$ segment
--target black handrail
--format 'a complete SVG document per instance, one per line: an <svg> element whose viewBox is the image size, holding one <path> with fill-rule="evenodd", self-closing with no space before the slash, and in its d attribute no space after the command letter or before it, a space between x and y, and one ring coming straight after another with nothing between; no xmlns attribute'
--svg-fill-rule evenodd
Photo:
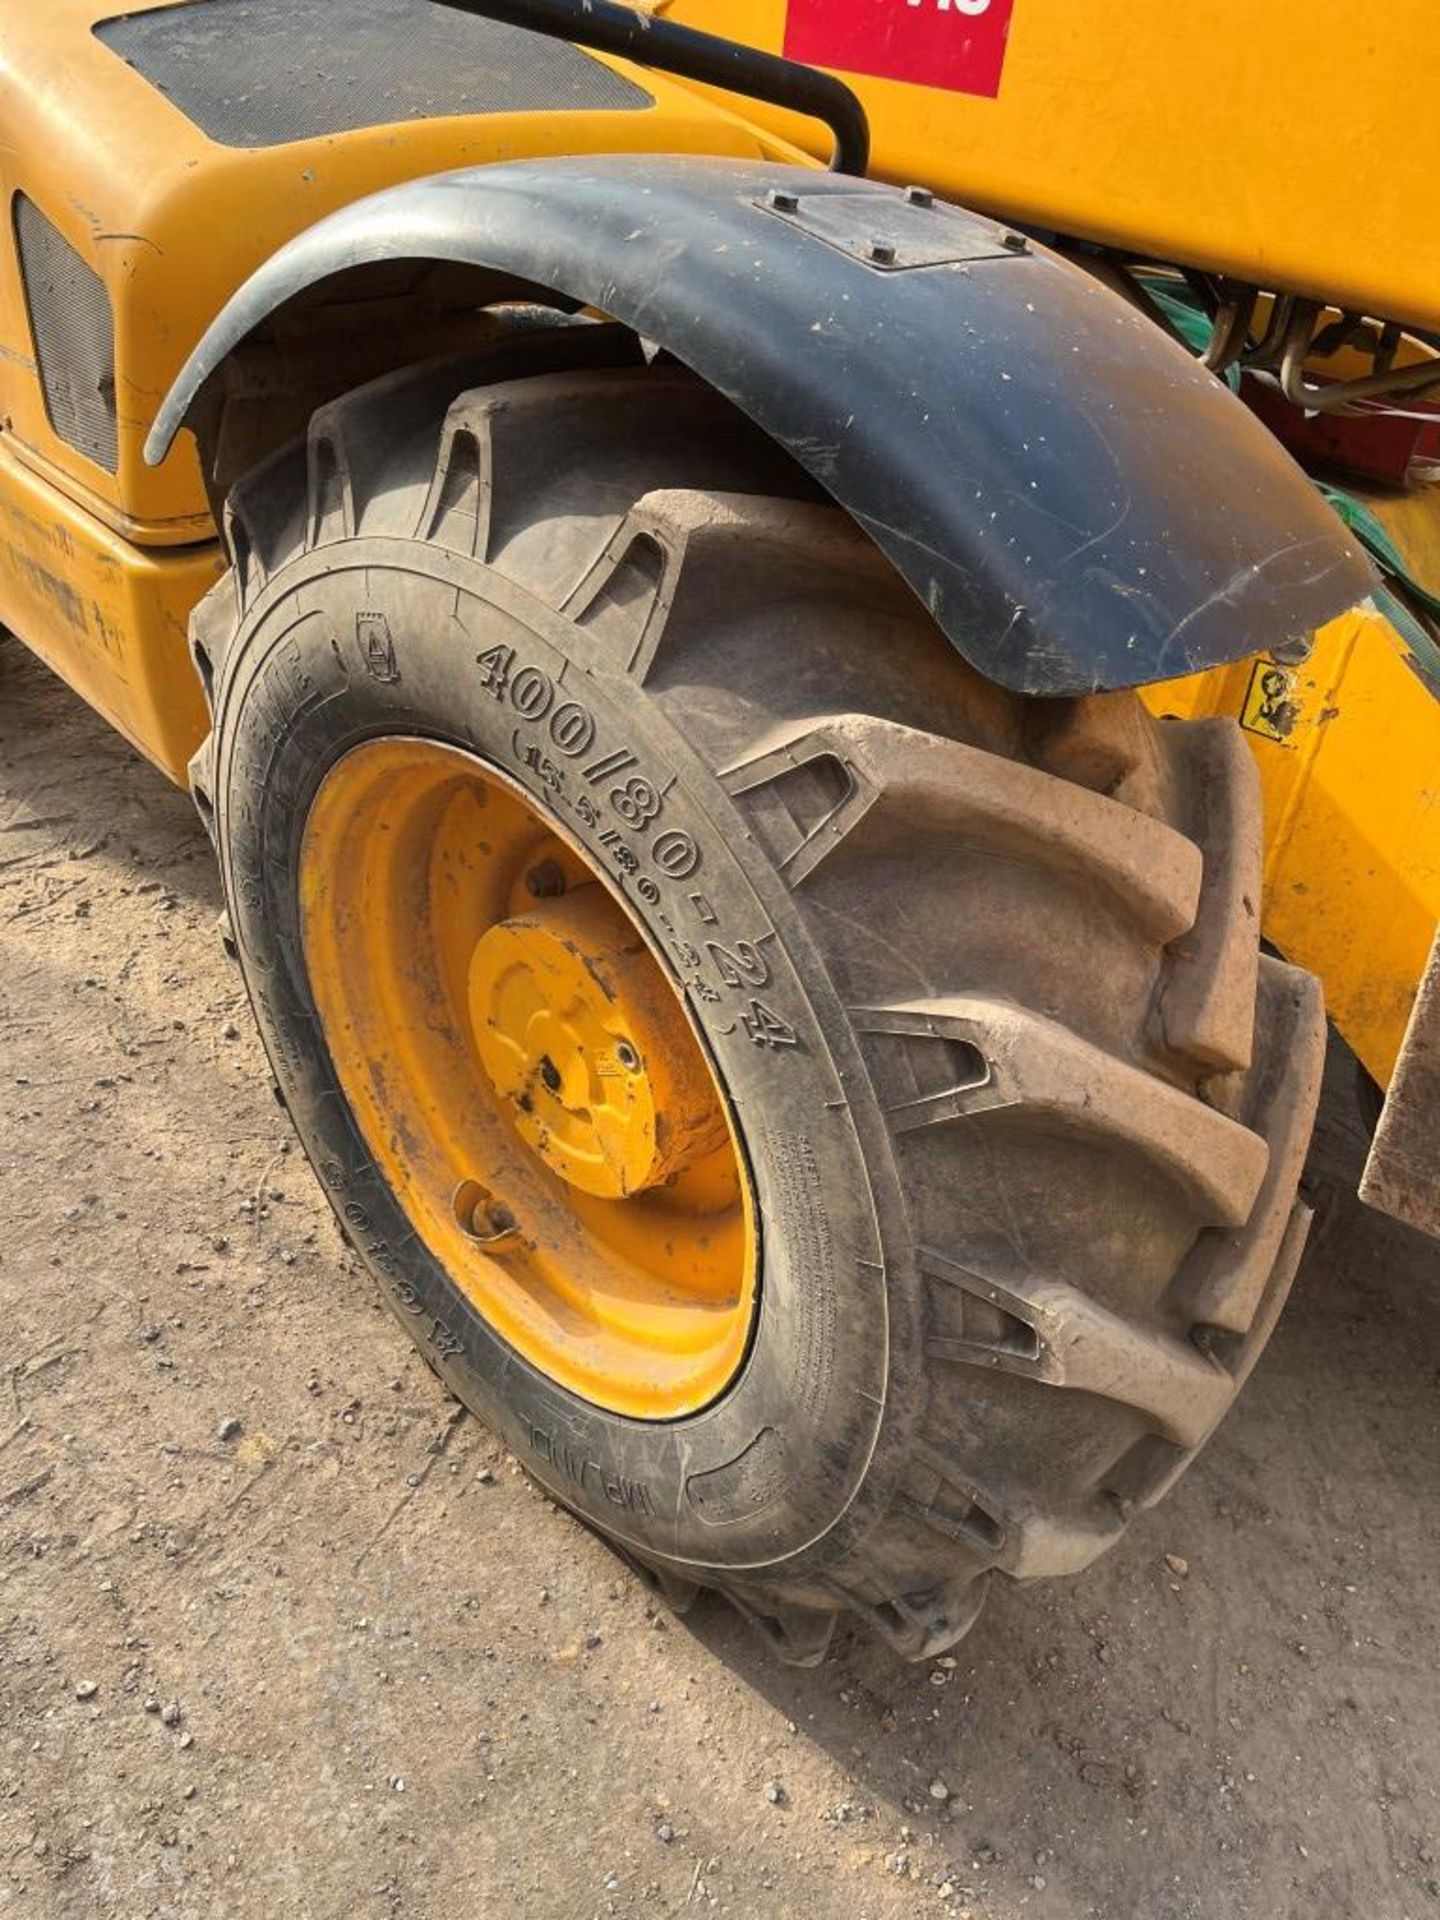
<svg viewBox="0 0 1440 1920"><path fill-rule="evenodd" d="M817 69L605 0L435 0L439 4L631 60L646 67L750 97L823 121L835 135L832 171L864 177L869 164L870 130L864 107L849 86Z"/></svg>

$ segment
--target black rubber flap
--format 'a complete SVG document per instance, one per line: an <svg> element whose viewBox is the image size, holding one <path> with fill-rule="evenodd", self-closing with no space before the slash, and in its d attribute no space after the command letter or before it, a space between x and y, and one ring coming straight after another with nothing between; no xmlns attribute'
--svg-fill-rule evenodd
<svg viewBox="0 0 1440 1920"><path fill-rule="evenodd" d="M1373 570L1343 523L1255 417L1153 322L1068 262L1037 246L1014 252L992 222L993 251L963 212L934 208L936 263L924 264L914 205L895 189L794 168L684 156L601 155L470 169L390 189L331 216L281 250L240 290L194 352L153 425L145 457L158 462L203 385L233 348L280 306L332 274L372 263L419 258L470 263L494 276L509 299L517 283L597 308L668 350L760 424L874 538L962 654L989 677L1026 694L1067 695L1170 679L1303 638L1374 590ZM874 237L895 245L894 271L876 270Z"/></svg>

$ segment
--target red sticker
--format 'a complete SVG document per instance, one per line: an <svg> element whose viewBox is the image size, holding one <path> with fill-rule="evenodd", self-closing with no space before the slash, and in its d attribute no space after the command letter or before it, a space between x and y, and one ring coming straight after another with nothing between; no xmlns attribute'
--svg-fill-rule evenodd
<svg viewBox="0 0 1440 1920"><path fill-rule="evenodd" d="M789 0L785 54L796 60L853 73L898 80L993 98L999 91L1014 0Z"/></svg>

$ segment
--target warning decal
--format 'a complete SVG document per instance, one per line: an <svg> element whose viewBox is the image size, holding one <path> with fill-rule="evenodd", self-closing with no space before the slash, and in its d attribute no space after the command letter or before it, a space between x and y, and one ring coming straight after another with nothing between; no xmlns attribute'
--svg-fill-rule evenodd
<svg viewBox="0 0 1440 1920"><path fill-rule="evenodd" d="M792 59L847 72L897 80L993 98L999 91L1014 0L789 0L785 52Z"/></svg>
<svg viewBox="0 0 1440 1920"><path fill-rule="evenodd" d="M1298 676L1277 662L1264 657L1254 665L1241 714L1242 728L1279 744L1288 742L1301 716L1301 703L1297 695Z"/></svg>

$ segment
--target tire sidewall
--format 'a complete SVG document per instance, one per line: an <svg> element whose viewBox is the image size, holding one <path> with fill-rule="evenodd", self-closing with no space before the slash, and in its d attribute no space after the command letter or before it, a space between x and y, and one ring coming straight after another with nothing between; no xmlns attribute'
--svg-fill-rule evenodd
<svg viewBox="0 0 1440 1920"><path fill-rule="evenodd" d="M574 624L480 563L411 541L353 539L294 560L253 598L227 651L216 698L214 793L226 891L247 984L280 1090L344 1229L427 1360L559 1500L626 1544L693 1568L768 1580L823 1577L889 1503L907 1455L919 1396L891 1390L898 1372L918 1380L919 1283L888 1133L847 1020L784 881L717 779L649 696ZM756 1326L744 1369L717 1402L690 1417L650 1424L606 1413L555 1385L500 1339L419 1239L374 1165L337 1080L305 974L297 883L305 819L324 774L351 748L386 734L428 735L474 753L508 777L605 873L676 978L729 1097L763 1221Z"/></svg>

